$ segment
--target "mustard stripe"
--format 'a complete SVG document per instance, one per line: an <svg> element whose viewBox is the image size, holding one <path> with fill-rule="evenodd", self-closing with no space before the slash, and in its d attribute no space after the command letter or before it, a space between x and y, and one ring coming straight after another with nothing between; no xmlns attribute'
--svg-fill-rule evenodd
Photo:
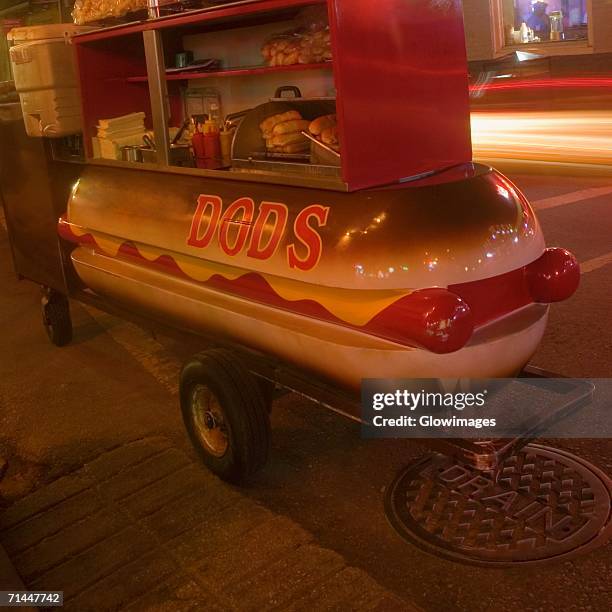
<svg viewBox="0 0 612 612"><path fill-rule="evenodd" d="M292 302L307 299L318 303L339 319L351 325L362 326L368 323L373 317L398 300L412 292L408 290L362 290L333 288L256 272L266 280L279 297L287 301ZM248 270L238 268L225 264L196 258L178 253L165 251L148 245L130 241L146 260L153 262L163 255L172 257L181 271L194 280L200 282L206 282L215 274L220 275L229 280L235 280L247 274ZM68 224L74 234L79 238L89 233L103 252L112 257L117 257L121 246L127 241L73 225Z"/></svg>

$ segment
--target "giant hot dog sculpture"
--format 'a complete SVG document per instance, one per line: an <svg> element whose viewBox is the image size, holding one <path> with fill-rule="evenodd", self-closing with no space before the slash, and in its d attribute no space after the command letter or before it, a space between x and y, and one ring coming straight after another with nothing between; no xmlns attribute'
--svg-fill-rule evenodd
<svg viewBox="0 0 612 612"><path fill-rule="evenodd" d="M59 235L78 246L71 255L76 273L90 290L139 311L192 330L211 332L269 353L348 388L357 388L364 377L498 377L515 375L533 355L545 330L549 303L570 297L579 283L579 267L573 255L561 249L546 249L541 229L526 199L507 179L489 168L468 164L418 182L381 189L347 193L186 176L115 168L88 166L73 191L66 216L59 223Z"/></svg>

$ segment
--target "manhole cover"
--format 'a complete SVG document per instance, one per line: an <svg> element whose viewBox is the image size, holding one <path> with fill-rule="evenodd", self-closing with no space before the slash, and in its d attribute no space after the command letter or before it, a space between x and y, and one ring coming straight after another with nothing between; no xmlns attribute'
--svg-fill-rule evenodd
<svg viewBox="0 0 612 612"><path fill-rule="evenodd" d="M470 563L503 565L543 561L580 553L605 543L612 533L612 524L610 520L612 484L609 478L598 469L579 458L565 452L534 444L530 444L505 462L496 482L490 477L443 455L433 455L408 468L398 476L389 489L386 501L387 515L394 528L406 539L436 554Z"/></svg>

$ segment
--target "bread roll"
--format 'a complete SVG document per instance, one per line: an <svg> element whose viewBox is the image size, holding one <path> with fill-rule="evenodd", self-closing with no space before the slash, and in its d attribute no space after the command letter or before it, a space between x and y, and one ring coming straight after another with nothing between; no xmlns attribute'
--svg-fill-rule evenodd
<svg viewBox="0 0 612 612"><path fill-rule="evenodd" d="M291 133L294 132L300 132L308 127L310 122L307 120L295 120L286 121L279 123L275 125L272 131L273 136Z"/></svg>
<svg viewBox="0 0 612 612"><path fill-rule="evenodd" d="M292 110L284 113L276 114L271 116L267 118L260 124L260 128L263 133L272 133L273 130L276 124L292 120L301 120L302 118L299 112Z"/></svg>
<svg viewBox="0 0 612 612"><path fill-rule="evenodd" d="M319 117L311 122L309 126L309 132L315 136L318 136L325 130L336 126L336 114L330 114Z"/></svg>
<svg viewBox="0 0 612 612"><path fill-rule="evenodd" d="M263 45L261 50L263 58L267 65L272 66L293 65L299 63L304 64L323 61L325 59L331 59L330 29L321 27L315 31L299 29L292 34L283 34L271 39Z"/></svg>
<svg viewBox="0 0 612 612"><path fill-rule="evenodd" d="M308 143L307 139L299 132L294 132L292 133L279 135L272 138L270 142L273 146L284 146L296 143Z"/></svg>
<svg viewBox="0 0 612 612"><path fill-rule="evenodd" d="M323 143L331 146L338 145L338 133L337 126L336 126L325 129L321 134L321 140Z"/></svg>

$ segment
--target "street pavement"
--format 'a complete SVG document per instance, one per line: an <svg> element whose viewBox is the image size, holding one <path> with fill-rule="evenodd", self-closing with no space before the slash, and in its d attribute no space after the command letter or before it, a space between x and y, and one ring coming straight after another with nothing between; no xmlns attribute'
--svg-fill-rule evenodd
<svg viewBox="0 0 612 612"><path fill-rule="evenodd" d="M163 438L144 438L108 451L80 468L12 504L0 517L0 539L30 591L63 590L65 610L204 610L211 611L281 609L305 611L315 609L344 609L347 598L352 610L417 610L383 589L363 571L346 565L340 554L317 545L312 535L288 518L274 513L223 483Z"/></svg>
<svg viewBox="0 0 612 612"><path fill-rule="evenodd" d="M108 591L108 607L128 605L145 609L191 609L211 600L211 609L260 609L291 605L314 609L397 609L414 605L426 610L608 610L612 595L612 544L572 560L512 569L475 568L432 556L403 541L385 521L383 494L397 472L427 451L415 441L361 440L359 426L291 394L276 401L272 417L273 441L269 465L246 486L238 490L219 482L198 466L183 431L175 385L186 349L93 309L72 304L76 340L68 347L57 349L48 344L40 322L38 289L29 283L16 281L11 273L7 241L0 226L0 403L0 452L10 463L0 489L9 518L0 523L0 538L27 584L53 574L72 596L76 610L92 596L102 606L102 590ZM612 373L612 333L609 326L612 289L612 196L609 178L562 169L542 171L535 166L502 168L534 202L549 244L572 249L585 269L577 296L553 307L546 336L532 363L566 376L610 377ZM132 486L149 487L150 497L126 488L119 497L108 496L108 480L89 482L84 489L97 494L84 519L108 514L118 521L79 554L66 537L58 550L48 545L49 561L32 552L47 540L48 507L36 505L37 496L60 495L49 508L63 507L67 498L58 492L67 481L90 471L128 449L160 443L177 463L159 479L178 487L172 468L194 476L192 507L178 508L185 541L191 544L193 557L182 557L170 508L151 481L132 481ZM274 533L289 546L279 551L266 536L261 560L255 553L247 575L241 574L239 550L246 534L255 537L262 524L275 525ZM612 473L612 446L608 440L588 441L574 440L555 443ZM94 560L81 565L75 560L111 554L114 541L123 553L98 576ZM17 524L38 523L38 540L19 543ZM228 539L220 538L229 509L245 507L254 514L227 524ZM366 593L352 608L347 601L362 582ZM144 504L152 503L144 518L130 509L129 503ZM230 549L234 560L218 566L207 558L217 559ZM317 558L326 569L320 574L310 574ZM29 506L18 519L26 523L11 523L10 516ZM272 562L265 561L268 545L274 550ZM127 586L132 569L141 577ZM333 591L337 598L326 603L325 594ZM202 529L198 532L197 515L202 514ZM306 578L300 585L298 566ZM212 514L208 504L220 504ZM160 523L145 518L160 515ZM155 540L143 546L147 534ZM71 578L71 566L81 569ZM269 588L258 589L260 578ZM116 586L126 583L126 593Z"/></svg>

